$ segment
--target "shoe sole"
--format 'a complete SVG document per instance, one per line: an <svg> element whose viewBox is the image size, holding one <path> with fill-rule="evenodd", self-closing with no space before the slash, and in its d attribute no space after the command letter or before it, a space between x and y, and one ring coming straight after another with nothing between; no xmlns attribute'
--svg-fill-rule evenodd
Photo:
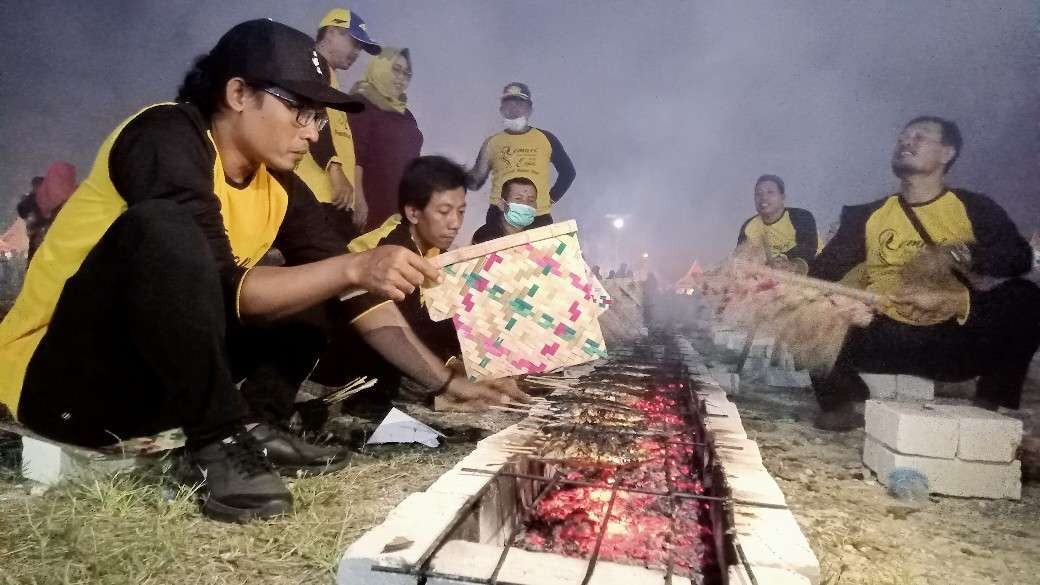
<svg viewBox="0 0 1040 585"><path fill-rule="evenodd" d="M215 500L210 497L206 497L202 505L202 511L204 515L212 519L223 522L244 524L253 521L273 518L291 513L293 509L292 503L285 501L272 501L258 508L239 508L227 505Z"/></svg>

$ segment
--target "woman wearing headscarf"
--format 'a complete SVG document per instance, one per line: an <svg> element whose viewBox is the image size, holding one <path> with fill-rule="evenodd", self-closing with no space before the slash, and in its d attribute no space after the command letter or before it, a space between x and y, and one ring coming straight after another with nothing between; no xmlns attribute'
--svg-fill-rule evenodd
<svg viewBox="0 0 1040 585"><path fill-rule="evenodd" d="M357 169L356 183L361 186L362 196L358 200L355 218L366 232L378 227L397 212L397 195L398 185L407 163L420 155L423 139L415 118L407 108L407 91L412 75L412 66L409 50L405 48L384 47L381 53L370 61L363 77L352 87L352 94L366 105L364 112L349 115L349 122L354 137Z"/></svg>

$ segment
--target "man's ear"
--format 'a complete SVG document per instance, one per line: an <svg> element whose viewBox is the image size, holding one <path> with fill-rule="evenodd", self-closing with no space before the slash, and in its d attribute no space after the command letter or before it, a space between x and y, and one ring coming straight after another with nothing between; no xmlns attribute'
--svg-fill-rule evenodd
<svg viewBox="0 0 1040 585"><path fill-rule="evenodd" d="M225 86L225 103L230 110L237 112L243 111L246 107L248 99L252 99L252 91L241 77L235 77L228 80Z"/></svg>
<svg viewBox="0 0 1040 585"><path fill-rule="evenodd" d="M418 208L411 205L405 205L404 209L405 215L405 219L409 224L415 225L419 223L420 216L421 212Z"/></svg>
<svg viewBox="0 0 1040 585"><path fill-rule="evenodd" d="M956 147L950 146L944 146L943 153L942 162L944 166L952 160L957 153Z"/></svg>

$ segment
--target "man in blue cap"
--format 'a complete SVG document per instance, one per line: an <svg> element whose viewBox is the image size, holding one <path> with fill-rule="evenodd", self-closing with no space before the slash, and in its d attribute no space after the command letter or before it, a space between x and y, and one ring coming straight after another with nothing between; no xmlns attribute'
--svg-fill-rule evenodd
<svg viewBox="0 0 1040 585"><path fill-rule="evenodd" d="M329 123L320 136L321 147L311 149L311 153L302 160L296 171L323 205L329 225L345 244L357 235L357 221L363 225L367 210L359 182L355 180L355 155L353 139L346 115L340 111L328 109ZM370 38L365 21L353 11L341 7L329 11L320 22L317 34L316 50L328 63L326 74L332 87L339 90L336 71L349 69L356 61L361 51L374 55L381 53L381 46Z"/></svg>

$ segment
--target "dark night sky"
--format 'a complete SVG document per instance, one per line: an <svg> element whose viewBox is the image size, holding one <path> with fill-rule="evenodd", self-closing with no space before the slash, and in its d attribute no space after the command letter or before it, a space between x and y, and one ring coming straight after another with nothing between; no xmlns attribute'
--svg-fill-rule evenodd
<svg viewBox="0 0 1040 585"><path fill-rule="evenodd" d="M556 132L576 163L579 178L554 215L578 218L586 254L608 264L614 253L607 213L631 215L621 234L623 261L647 251L660 269L673 273L694 258L717 259L732 246L740 222L752 213L752 184L759 173L777 173L787 181L789 204L813 210L822 229L835 220L841 205L878 198L896 188L887 163L895 135L906 120L923 112L950 117L960 122L967 144L949 182L991 194L1007 208L1026 234L1040 226L1040 161L1038 147L1040 57L1036 10L1030 0L990 2L917 0L740 2L694 1L638 2L537 0L524 2L371 0L352 3L378 41L412 48L415 74L410 92L411 106L426 137L425 152L446 154L469 165L484 137L498 129L497 95L508 80L529 82L535 97L534 123ZM15 199L52 159L70 160L85 177L101 139L118 123L141 106L171 98L192 57L209 49L228 27L248 18L271 17L311 33L330 4L311 1L273 2L5 0L0 7L0 30L6 42L0 65L0 217L10 217ZM487 197L472 193L466 236L479 224ZM363 59L342 79L349 84L365 65Z"/></svg>

